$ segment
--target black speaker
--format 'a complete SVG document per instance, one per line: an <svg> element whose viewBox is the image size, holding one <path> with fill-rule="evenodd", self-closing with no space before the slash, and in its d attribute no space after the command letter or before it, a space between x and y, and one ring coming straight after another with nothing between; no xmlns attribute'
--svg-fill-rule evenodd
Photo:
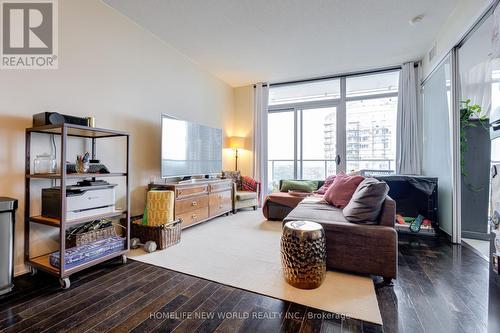
<svg viewBox="0 0 500 333"><path fill-rule="evenodd" d="M60 125L66 123L84 126L88 125L86 118L76 117L75 116L63 115L56 112L44 112L33 115L33 127L48 125Z"/></svg>

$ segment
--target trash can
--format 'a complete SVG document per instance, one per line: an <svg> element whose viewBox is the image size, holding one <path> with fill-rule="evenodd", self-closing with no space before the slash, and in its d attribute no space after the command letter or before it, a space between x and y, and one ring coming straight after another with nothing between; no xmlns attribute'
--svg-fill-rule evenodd
<svg viewBox="0 0 500 333"><path fill-rule="evenodd" d="M0 197L0 295L10 292L13 287L12 281L14 270L14 240L15 212L18 206L18 201L15 199L4 197Z"/></svg>

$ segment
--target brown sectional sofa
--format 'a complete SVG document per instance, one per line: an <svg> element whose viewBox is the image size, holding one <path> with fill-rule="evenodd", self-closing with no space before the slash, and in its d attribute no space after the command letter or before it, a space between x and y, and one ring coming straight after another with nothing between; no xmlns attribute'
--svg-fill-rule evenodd
<svg viewBox="0 0 500 333"><path fill-rule="evenodd" d="M384 203L377 225L355 224L346 220L341 209L332 206L322 201L305 200L296 207L283 219L283 223L291 221L304 220L313 221L321 224L325 230L327 245L327 264L328 268L364 274L370 274L384 277L385 282L397 277L398 242L397 233L394 227L396 211L396 205L394 200L387 196Z"/></svg>

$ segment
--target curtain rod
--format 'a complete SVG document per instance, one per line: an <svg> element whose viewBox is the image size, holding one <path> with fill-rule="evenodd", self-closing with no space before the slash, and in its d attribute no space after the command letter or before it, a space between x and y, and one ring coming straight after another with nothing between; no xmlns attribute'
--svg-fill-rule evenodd
<svg viewBox="0 0 500 333"><path fill-rule="evenodd" d="M367 74L372 74L389 71L397 70L401 69L401 66L390 66L392 67L379 68L379 69L359 71L353 72L348 72L331 75L316 77L308 79L295 80L280 82L272 83L268 85L275 86L293 84L303 83L310 82L319 81L338 78L346 76L353 76Z"/></svg>
<svg viewBox="0 0 500 333"><path fill-rule="evenodd" d="M347 72L331 75L318 77L314 77L309 79L304 79L287 81L265 84L262 86L277 86L282 85L295 84L333 79L342 77L369 74L373 74L383 72L399 70L401 69L401 66L392 66L376 69L359 71L351 72ZM414 61L416 67L420 66L421 60L417 61ZM254 83L253 87L255 88L256 86Z"/></svg>

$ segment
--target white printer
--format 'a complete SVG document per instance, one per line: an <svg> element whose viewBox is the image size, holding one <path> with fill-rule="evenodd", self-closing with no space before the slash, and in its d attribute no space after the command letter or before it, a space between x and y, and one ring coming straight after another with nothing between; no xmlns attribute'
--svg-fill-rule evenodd
<svg viewBox="0 0 500 333"><path fill-rule="evenodd" d="M97 181L84 181L80 182L76 185L67 186L66 191L66 219L67 221L94 216L100 214L111 213L115 211L115 190L116 184L110 184L104 181ZM48 217L60 219L61 215L60 195L60 187L46 188L42 190L42 215Z"/></svg>

